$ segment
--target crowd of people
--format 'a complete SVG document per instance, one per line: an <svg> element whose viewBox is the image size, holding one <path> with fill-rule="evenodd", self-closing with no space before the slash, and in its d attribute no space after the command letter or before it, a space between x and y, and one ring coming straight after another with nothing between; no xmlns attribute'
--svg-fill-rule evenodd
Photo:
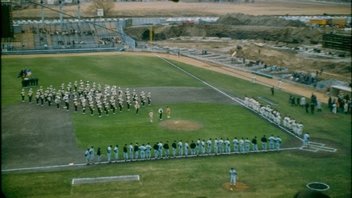
<svg viewBox="0 0 352 198"><path fill-rule="evenodd" d="M251 139L241 137L240 139L236 137L230 141L229 137L225 139L221 138L215 138L214 141L211 137L207 140L203 139L204 140L199 139L195 141L187 141L183 142L182 140L176 141L169 143L169 141L164 142L160 141L153 144L148 143L144 144L135 143L125 144L122 149L120 154L119 144L114 146L110 145L106 148L106 155L108 163L120 161L122 152L122 158L125 162L130 161L141 160L164 159L180 157L199 156L214 155L233 154L231 153L245 154L249 152L259 152L257 136ZM271 151L280 150L282 139L278 136L271 135L267 138L264 134L260 140L262 151ZM103 153L100 147L98 147L96 153L93 145L86 150L84 154L87 164L94 164L95 162L100 163L102 160Z"/></svg>
<svg viewBox="0 0 352 198"><path fill-rule="evenodd" d="M59 110L60 106L68 111L72 109L76 112L81 111L84 115L88 109L92 117L96 112L100 118L104 113L107 117L111 111L114 115L118 111L122 111L126 108L128 112L133 106L137 115L141 106L151 105L151 92L145 93L143 90L138 93L134 88L131 92L129 88L123 90L115 85L111 86L106 84L103 86L94 82L90 82L88 81L84 82L81 80L73 83L70 82L67 84L62 83L60 88L56 89L51 85L46 88L41 87L35 91L35 100L37 105L43 106L47 104L49 106L56 106ZM29 103L32 103L34 92L31 87L26 94L24 89L21 90L21 96L22 102L25 102L25 98L27 94Z"/></svg>
<svg viewBox="0 0 352 198"><path fill-rule="evenodd" d="M313 114L316 112L322 112L322 104L317 98L314 93L311 96L310 100L307 98L303 96L296 96L290 95L289 98L289 104L291 104L291 106L299 106L305 109L306 113L310 113ZM347 94L345 95L340 95L336 97L332 97L330 96L327 102L328 106L330 112L335 113L343 113L347 114L352 112L352 101L349 95Z"/></svg>
<svg viewBox="0 0 352 198"><path fill-rule="evenodd" d="M330 96L328 100L328 107L330 111L331 112L335 114L341 112L339 113L343 113L347 114L352 112L352 101L349 95L348 94L344 95L340 94L337 98L334 98Z"/></svg>
<svg viewBox="0 0 352 198"><path fill-rule="evenodd" d="M244 101L244 105L248 107L277 125L281 126L296 134L297 135L301 136L303 132L304 125L300 122L299 122L287 115L282 118L280 112L274 109L269 105L265 106L261 104L256 100L252 98L246 97L245 97Z"/></svg>

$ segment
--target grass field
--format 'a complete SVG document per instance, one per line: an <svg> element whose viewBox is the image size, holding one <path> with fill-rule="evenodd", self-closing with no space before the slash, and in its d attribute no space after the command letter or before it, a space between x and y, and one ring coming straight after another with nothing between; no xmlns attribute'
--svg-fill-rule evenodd
<svg viewBox="0 0 352 198"><path fill-rule="evenodd" d="M225 75L212 72L181 63L172 61L175 64L209 83L234 96L266 97L278 104L276 108L283 114L287 114L304 123L306 131L310 132L313 141L322 142L338 149L338 153L312 153L300 151L289 151L273 153L213 157L154 161L107 165L91 166L79 169L30 173L2 173L2 190L6 197L165 197L291 197L298 191L305 189L305 184L312 181L321 181L330 185L330 190L325 192L332 197L351 197L351 115L331 114L324 105L323 111L314 115L308 114L299 107L293 107L288 104L289 94L277 90L272 97L269 88ZM77 144L82 150L82 162L83 160L83 151L89 144L105 148L108 144L141 143L179 139L191 141L200 138L230 137L239 136L249 137L273 134L280 135L283 139L283 145L294 144L293 137L287 135L238 105L215 103L199 103L172 104L172 119L181 119L190 120L201 124L203 128L192 132L178 132L161 128L159 122L149 123L144 108L138 117L131 112L123 112L117 117L105 117L101 119L79 114L73 114L73 123ZM1 102L2 106L14 105L20 102L20 82L16 77L21 68L30 68L35 76L39 77L40 85L57 87L63 82L71 82L82 79L132 88L137 87L204 87L205 85L174 68L159 58L124 55L111 56L100 55L96 56L24 58L2 58L2 97ZM137 174L141 175L141 182L119 182L71 187L71 178L122 175ZM228 169L235 166L239 175L239 181L246 184L249 188L241 192L231 192L225 189L224 185L228 180ZM155 109L168 104L161 103L149 107Z"/></svg>

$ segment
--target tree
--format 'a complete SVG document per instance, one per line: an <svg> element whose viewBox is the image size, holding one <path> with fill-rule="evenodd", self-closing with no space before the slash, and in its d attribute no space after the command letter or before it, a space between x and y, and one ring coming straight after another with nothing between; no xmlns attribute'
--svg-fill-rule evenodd
<svg viewBox="0 0 352 198"><path fill-rule="evenodd" d="M109 16L111 11L113 10L114 4L113 0L92 0L92 1L88 9L88 10L92 12L96 12L97 9L103 9L104 11L104 16Z"/></svg>

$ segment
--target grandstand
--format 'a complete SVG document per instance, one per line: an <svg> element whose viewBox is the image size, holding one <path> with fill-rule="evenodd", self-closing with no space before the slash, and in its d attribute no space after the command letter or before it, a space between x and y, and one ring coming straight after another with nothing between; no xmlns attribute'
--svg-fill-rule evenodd
<svg viewBox="0 0 352 198"><path fill-rule="evenodd" d="M120 50L124 47L121 34L118 30L118 25L119 21L116 19L85 19L81 20L75 19L68 19L61 21L54 19L52 20L39 21L33 20L21 20L13 22L15 23L19 30L12 39L2 39L2 52L6 54L21 53L29 53L37 51L47 52L58 51L65 51L66 50L70 52L78 51L102 51L100 50L111 51Z"/></svg>

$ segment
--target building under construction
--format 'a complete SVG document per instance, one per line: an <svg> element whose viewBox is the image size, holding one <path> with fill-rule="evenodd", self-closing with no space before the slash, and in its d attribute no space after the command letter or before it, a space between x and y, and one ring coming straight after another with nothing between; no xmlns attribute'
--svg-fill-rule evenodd
<svg viewBox="0 0 352 198"><path fill-rule="evenodd" d="M351 47L351 35L335 34L331 33L329 34L324 34L323 37L323 47L325 48L329 48L346 51L350 51Z"/></svg>

